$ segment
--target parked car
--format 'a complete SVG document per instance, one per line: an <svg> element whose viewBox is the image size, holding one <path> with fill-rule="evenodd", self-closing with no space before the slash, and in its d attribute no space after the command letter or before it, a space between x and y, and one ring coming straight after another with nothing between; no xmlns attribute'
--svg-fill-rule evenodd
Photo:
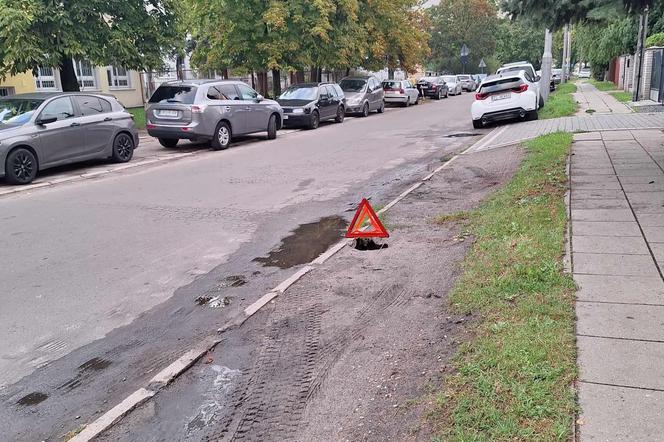
<svg viewBox="0 0 664 442"><path fill-rule="evenodd" d="M316 129L319 125L320 121L333 120L339 123L344 122L346 101L342 89L335 83L303 83L291 86L284 91L276 101L283 107L284 125L290 127L296 126Z"/></svg>
<svg viewBox="0 0 664 442"><path fill-rule="evenodd" d="M367 117L372 110L378 113L383 113L385 108L384 93L380 80L373 76L357 76L355 77L346 77L339 82L339 85L343 91L346 98L346 114L358 114L363 117Z"/></svg>
<svg viewBox="0 0 664 442"><path fill-rule="evenodd" d="M417 85L421 95L425 97L431 97L435 99L447 98L449 95L449 91L448 86L441 76L432 76L430 77L422 77L419 81L418 79Z"/></svg>
<svg viewBox="0 0 664 442"><path fill-rule="evenodd" d="M556 85L561 83L562 81L562 76L563 70L558 68L554 68L553 70L552 68L552 78L554 82Z"/></svg>
<svg viewBox="0 0 664 442"><path fill-rule="evenodd" d="M0 98L0 177L13 184L28 184L34 180L39 171L60 165L95 159L110 158L117 162L129 162L139 142L138 132L131 116L116 99L107 95L87 93L69 93L55 92L22 94Z"/></svg>
<svg viewBox="0 0 664 442"><path fill-rule="evenodd" d="M449 95L460 95L462 92L462 85L458 81L456 75L445 75L441 77L448 87L448 91Z"/></svg>
<svg viewBox="0 0 664 442"><path fill-rule="evenodd" d="M556 87L556 85L554 77L553 70L552 71L551 77L549 85L549 91L551 92L555 91ZM541 78L541 70L537 70L539 71L536 71L537 76Z"/></svg>
<svg viewBox="0 0 664 442"><path fill-rule="evenodd" d="M461 74L463 75L457 75L457 82L461 84L463 90L466 91L470 92L475 90L477 86L476 82L475 81L471 75Z"/></svg>
<svg viewBox="0 0 664 442"><path fill-rule="evenodd" d="M281 127L283 119L282 109L276 101L266 99L246 84L240 81L218 80L185 80L168 82L160 85L150 98L146 111L146 127L149 135L157 138L164 147L175 147L180 139L211 142L212 149L218 150L227 149L235 136L267 131L267 139L277 138L277 130Z"/></svg>
<svg viewBox="0 0 664 442"><path fill-rule="evenodd" d="M544 103L543 98L540 93L539 83L540 79L535 70L532 64L526 61L517 62L506 64L502 66L497 70L496 75L504 74L514 72L524 71L531 88L535 90L539 98L538 107L543 107Z"/></svg>
<svg viewBox="0 0 664 442"><path fill-rule="evenodd" d="M580 69L578 74L578 78L584 78L582 79L590 78L591 76L591 72L590 68L584 68Z"/></svg>
<svg viewBox="0 0 664 442"><path fill-rule="evenodd" d="M419 104L419 90L413 86L409 80L386 80L381 83L384 91L384 98L386 103L395 103L407 107L411 104Z"/></svg>
<svg viewBox="0 0 664 442"><path fill-rule="evenodd" d="M475 90L477 90L483 79L488 75L484 74L474 74L472 76L475 82L476 87Z"/></svg>
<svg viewBox="0 0 664 442"><path fill-rule="evenodd" d="M474 129L480 128L492 122L514 118L529 119L537 119L539 106L539 95L530 79L530 75L524 70L510 71L487 77L481 84L471 107L471 112Z"/></svg>

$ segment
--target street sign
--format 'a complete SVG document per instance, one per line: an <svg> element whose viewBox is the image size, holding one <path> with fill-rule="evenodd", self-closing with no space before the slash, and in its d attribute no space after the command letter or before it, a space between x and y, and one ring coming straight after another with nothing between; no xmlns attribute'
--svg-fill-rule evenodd
<svg viewBox="0 0 664 442"><path fill-rule="evenodd" d="M366 199L363 198L346 233L346 238L386 238L390 235L380 221L378 216Z"/></svg>
<svg viewBox="0 0 664 442"><path fill-rule="evenodd" d="M482 58L478 66L480 68L486 68L487 66L485 62Z"/></svg>
<svg viewBox="0 0 664 442"><path fill-rule="evenodd" d="M470 53L470 51L466 44L464 43L462 46L460 55L462 56L460 57L467 57Z"/></svg>

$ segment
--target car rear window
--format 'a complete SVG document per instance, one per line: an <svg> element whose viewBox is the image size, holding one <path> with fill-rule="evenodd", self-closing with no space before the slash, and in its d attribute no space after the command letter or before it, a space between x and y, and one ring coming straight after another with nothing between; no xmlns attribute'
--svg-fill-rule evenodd
<svg viewBox="0 0 664 442"><path fill-rule="evenodd" d="M151 103L163 103L165 102L174 103L193 104L197 90L196 86L184 85L162 85L154 92L149 101Z"/></svg>
<svg viewBox="0 0 664 442"><path fill-rule="evenodd" d="M364 90L369 80L361 79L343 79L339 84L342 90L346 92L360 92Z"/></svg>
<svg viewBox="0 0 664 442"><path fill-rule="evenodd" d="M505 90L509 90L516 87L520 86L523 82L518 76L513 78L508 78L500 79L493 81L489 81L482 85L480 92L483 93L491 93L500 91Z"/></svg>
<svg viewBox="0 0 664 442"><path fill-rule="evenodd" d="M401 82L397 81L383 81L383 83L382 84L384 89L400 89L401 87Z"/></svg>

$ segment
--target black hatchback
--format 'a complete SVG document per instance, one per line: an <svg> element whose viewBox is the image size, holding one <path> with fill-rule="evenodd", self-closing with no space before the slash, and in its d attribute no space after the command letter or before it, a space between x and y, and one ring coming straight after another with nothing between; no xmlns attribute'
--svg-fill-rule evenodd
<svg viewBox="0 0 664 442"><path fill-rule="evenodd" d="M283 107L283 125L287 127L305 127L311 129L316 129L321 121L333 120L339 123L343 122L345 114L345 100L344 93L338 85L333 83L304 83L291 86L284 91L276 101Z"/></svg>

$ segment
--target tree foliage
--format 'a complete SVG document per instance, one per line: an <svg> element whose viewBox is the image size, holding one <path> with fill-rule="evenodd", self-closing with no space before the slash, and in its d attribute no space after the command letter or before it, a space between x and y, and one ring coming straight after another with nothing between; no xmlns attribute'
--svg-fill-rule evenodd
<svg viewBox="0 0 664 442"><path fill-rule="evenodd" d="M432 70L452 72L461 72L463 67L461 63L460 54L462 46L466 44L470 51L467 67L468 71L478 71L477 67L482 57L486 61L493 55L496 48L496 36L499 26L498 12L494 2L490 0L443 0L436 6L431 7L428 11L431 27L429 43L432 52L429 61L429 66Z"/></svg>
<svg viewBox="0 0 664 442"><path fill-rule="evenodd" d="M90 60L94 64L116 64L129 69L141 69L161 66L164 55L170 51L177 36L172 0L71 0L63 1L41 0L0 0L0 76L36 70L40 66L60 67L62 76L71 76L73 72L71 58ZM73 88L70 78L63 78L63 87L67 90L67 86ZM74 76L74 85L78 85Z"/></svg>
<svg viewBox="0 0 664 442"><path fill-rule="evenodd" d="M520 20L514 22L504 19L500 22L496 39L496 57L501 64L524 60L532 63L536 69L540 68L544 47L544 29L540 27L536 27Z"/></svg>

